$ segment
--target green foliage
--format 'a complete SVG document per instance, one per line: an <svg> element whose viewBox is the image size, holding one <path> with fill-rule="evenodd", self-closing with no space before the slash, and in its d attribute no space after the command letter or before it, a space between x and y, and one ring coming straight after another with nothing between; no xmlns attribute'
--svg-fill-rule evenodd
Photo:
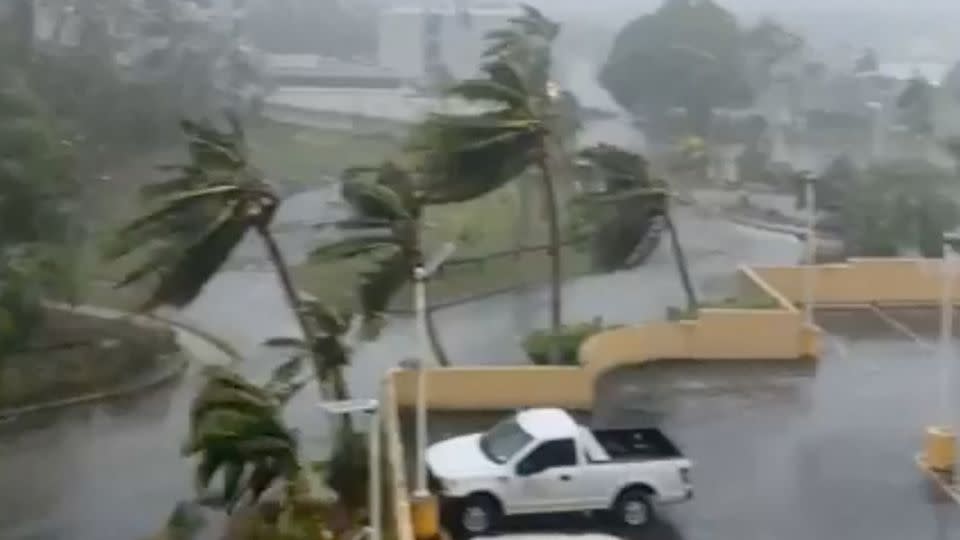
<svg viewBox="0 0 960 540"><path fill-rule="evenodd" d="M696 134L705 134L709 123L710 111L717 107L735 107L748 105L752 96L744 74L741 33L734 16L711 0L668 0L656 11L630 22L616 37L612 50L600 75L601 83L624 108L649 115L660 114L677 107L686 108Z"/></svg>
<svg viewBox="0 0 960 540"><path fill-rule="evenodd" d="M72 253L70 246L73 212L71 200L76 196L76 187L68 174L70 162L53 117L21 72L0 64L0 356L24 344L42 320L39 304L46 297L65 297L72 289L71 267Z"/></svg>
<svg viewBox="0 0 960 540"><path fill-rule="evenodd" d="M292 480L299 471L298 447L295 435L283 422L277 400L267 391L222 368L208 370L206 383L194 400L191 408L189 437L184 447L184 454L198 457L196 479L198 489L205 490L218 472L222 476L221 502L228 512L233 510L246 494L255 501L276 480Z"/></svg>
<svg viewBox="0 0 960 540"><path fill-rule="evenodd" d="M932 133L935 109L935 87L925 79L919 76L913 78L897 99L897 106L901 114L901 121L914 133L923 135Z"/></svg>
<svg viewBox="0 0 960 540"><path fill-rule="evenodd" d="M525 339L523 345L528 356L533 363L540 365L550 364L551 353L555 350L559 352L560 365L579 365L578 353L581 345L589 338L598 333L611 328L603 325L602 320L598 319L591 322L568 325L564 325L557 333L547 330L542 330L534 332Z"/></svg>
<svg viewBox="0 0 960 540"><path fill-rule="evenodd" d="M590 192L579 197L572 202L572 212L578 225L576 235L592 235L591 246L595 268L611 271L642 262L643 256L638 260L634 260L638 246L645 241L650 241L648 253L659 243L659 230L654 230L654 224L666 211L667 192L663 182L650 178L647 163L642 156L611 145L602 144L582 150L580 155L597 178L602 181L604 188L602 192ZM650 238L650 234L657 234L657 238Z"/></svg>
<svg viewBox="0 0 960 540"><path fill-rule="evenodd" d="M367 489L369 474L369 457L367 449L366 437L362 434L351 432L341 432L326 471L326 483L339 495L339 501L348 508L364 508L367 502L368 493Z"/></svg>
<svg viewBox="0 0 960 540"><path fill-rule="evenodd" d="M854 256L895 256L905 249L916 248L925 256L940 256L942 249L942 234L960 224L960 212L952 194L957 181L953 175L924 162L895 162L874 167L866 171L847 190L839 216L840 225L848 254Z"/></svg>
<svg viewBox="0 0 960 540"><path fill-rule="evenodd" d="M142 193L150 209L121 230L106 252L107 258L118 259L138 251L147 253L146 262L133 270L120 281L120 287L152 278L157 281L152 293L142 307L146 311L162 305L183 306L192 301L219 270L248 231L268 227L277 205L277 197L249 162L243 133L238 123L233 122L230 130L220 130L210 125L184 121L181 126L188 141L190 162L185 165L165 168L175 173L173 178L163 183L145 186Z"/></svg>

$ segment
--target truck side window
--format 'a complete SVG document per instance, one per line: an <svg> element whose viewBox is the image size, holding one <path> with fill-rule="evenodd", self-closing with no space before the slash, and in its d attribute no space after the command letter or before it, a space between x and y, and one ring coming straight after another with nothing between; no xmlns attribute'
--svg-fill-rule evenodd
<svg viewBox="0 0 960 540"><path fill-rule="evenodd" d="M523 459L517 466L517 474L522 475L532 475L555 467L568 467L576 465L576 455L574 442L571 438L544 442Z"/></svg>

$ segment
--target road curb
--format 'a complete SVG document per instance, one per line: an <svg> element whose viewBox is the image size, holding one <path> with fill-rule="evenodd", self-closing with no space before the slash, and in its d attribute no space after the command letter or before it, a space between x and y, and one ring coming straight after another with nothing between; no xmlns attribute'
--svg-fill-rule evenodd
<svg viewBox="0 0 960 540"><path fill-rule="evenodd" d="M181 375L190 364L191 354L181 348L175 355L171 365L167 369L159 370L144 380L119 385L114 388L46 402L4 409L0 409L0 422L10 420L20 416L53 410L126 396L159 386ZM171 356L169 353L161 356Z"/></svg>

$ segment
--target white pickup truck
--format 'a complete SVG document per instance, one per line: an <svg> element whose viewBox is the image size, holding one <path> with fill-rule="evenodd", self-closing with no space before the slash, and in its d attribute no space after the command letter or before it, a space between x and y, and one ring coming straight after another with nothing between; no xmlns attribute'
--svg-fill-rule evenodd
<svg viewBox="0 0 960 540"><path fill-rule="evenodd" d="M654 516L654 504L680 502L690 499L693 493L689 477L691 464L659 429L591 430L576 423L567 412L559 409L530 409L503 420L487 432L457 437L432 445L425 453L431 487L442 497L445 513L462 533L476 536L490 531L502 516L608 510L619 526L638 527L647 524Z"/></svg>

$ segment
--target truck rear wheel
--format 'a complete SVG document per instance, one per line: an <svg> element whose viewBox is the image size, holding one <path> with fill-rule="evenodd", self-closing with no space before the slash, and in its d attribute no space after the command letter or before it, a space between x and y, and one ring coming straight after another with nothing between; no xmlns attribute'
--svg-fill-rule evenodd
<svg viewBox="0 0 960 540"><path fill-rule="evenodd" d="M500 518L501 511L497 502L487 495L473 495L464 500L460 507L456 524L462 532L469 536L478 536L490 532L496 525Z"/></svg>
<svg viewBox="0 0 960 540"><path fill-rule="evenodd" d="M641 488L631 488L620 495L614 505L613 510L614 517L620 525L632 528L638 528L646 525L652 521L654 517L654 508L651 500L649 491Z"/></svg>

